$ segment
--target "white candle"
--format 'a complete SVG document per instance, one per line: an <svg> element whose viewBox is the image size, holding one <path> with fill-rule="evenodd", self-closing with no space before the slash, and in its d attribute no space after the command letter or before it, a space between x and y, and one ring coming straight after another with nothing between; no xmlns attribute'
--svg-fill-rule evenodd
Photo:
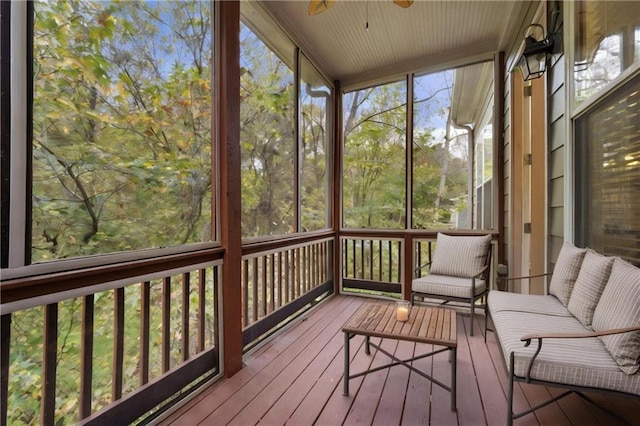
<svg viewBox="0 0 640 426"><path fill-rule="evenodd" d="M397 313L396 311L397 317L397 321L407 321L409 317L409 309L406 307L401 306L397 308Z"/></svg>

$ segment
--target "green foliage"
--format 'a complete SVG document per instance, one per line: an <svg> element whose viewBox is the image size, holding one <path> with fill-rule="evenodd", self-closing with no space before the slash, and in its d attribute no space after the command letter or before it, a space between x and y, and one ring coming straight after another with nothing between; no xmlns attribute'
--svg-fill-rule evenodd
<svg viewBox="0 0 640 426"><path fill-rule="evenodd" d="M404 83L394 83L345 95L345 135L343 194L344 227L386 228L396 229L405 227L405 172L406 106L405 102L406 90Z"/></svg>
<svg viewBox="0 0 640 426"><path fill-rule="evenodd" d="M209 59L211 55L210 10L207 2L111 2L62 1L36 3L34 53L33 228L33 261L177 245L211 239L211 96Z"/></svg>
<svg viewBox="0 0 640 426"><path fill-rule="evenodd" d="M401 229L405 228L406 192L405 172L406 156L406 90L404 81L345 94L345 101L345 139L343 192L344 226L356 228ZM414 99L414 123L412 148L413 170L412 217L413 227L428 229L450 227L451 212L461 209L455 200L467 194L468 164L465 145L467 138L438 136L445 131L448 120L449 100L442 94L450 92L451 86L424 87L416 80L416 87L421 97ZM425 127L424 123L430 122L424 117L438 117L443 128Z"/></svg>
<svg viewBox="0 0 640 426"><path fill-rule="evenodd" d="M8 424L39 424L43 379L42 374L43 346L43 308L36 308L12 313L11 345L9 379ZM83 298L78 298L58 303L58 324L55 415L57 424L74 424L79 421L80 365L81 359ZM106 291L94 295L93 353L89 356L93 364L92 387L92 408L94 412L112 403L112 385L114 326L114 291ZM142 284L125 287L125 311L123 396L139 388L141 310ZM150 282L150 338L149 381L164 374L162 366L162 279ZM169 344L171 351L170 366L176 366L182 362L182 341L181 324L183 308L182 301L182 274L171 278L170 295L170 328L171 332ZM199 277L197 272L189 274L189 316L190 320L189 355L197 354L197 341L199 298L197 285ZM208 268L205 280L205 347L211 347L214 343L213 331L216 327L214 317L213 268Z"/></svg>
<svg viewBox="0 0 640 426"><path fill-rule="evenodd" d="M295 88L293 71L247 27L243 25L241 31L241 89L240 128L241 146L242 224L243 236L249 237L289 233L295 231L295 177L296 145L294 134L294 120Z"/></svg>

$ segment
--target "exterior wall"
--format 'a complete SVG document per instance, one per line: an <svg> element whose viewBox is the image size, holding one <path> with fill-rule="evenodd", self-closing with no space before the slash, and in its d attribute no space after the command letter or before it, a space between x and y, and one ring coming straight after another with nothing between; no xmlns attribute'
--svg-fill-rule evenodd
<svg viewBox="0 0 640 426"><path fill-rule="evenodd" d="M566 156L571 154L567 149L566 139L568 120L566 100L565 67L565 59L563 41L560 37L564 30L562 6L560 7L555 51L558 52L553 55L552 67L547 71L547 91L548 153L547 173L548 177L548 221L547 236L548 270L552 271L563 243L567 237L564 227L565 201L565 172ZM551 6L547 7L547 28L550 28L553 18L551 14Z"/></svg>
<svg viewBox="0 0 640 426"><path fill-rule="evenodd" d="M502 248L506 255L505 257L508 268L508 275L514 276L513 272L513 250L520 250L518 241L514 242L513 223L513 211L511 211L511 201L514 195L512 191L513 177L511 174L514 142L512 138L512 105L513 93L511 92L513 75L511 71L515 69L518 61L522 46L523 41L520 36L526 27L534 21L534 17L540 5L540 1L533 1L530 5L521 25L520 31L515 34L519 35L513 40L510 48L505 54L504 91L504 108L503 115L504 125L503 162L502 166L503 170L504 210L504 223L502 231L504 236L504 245ZM516 282L512 290L518 292L521 290L520 283Z"/></svg>
<svg viewBox="0 0 640 426"><path fill-rule="evenodd" d="M564 30L562 7L557 22L556 50L552 59L552 64L545 77L546 81L547 138L547 209L547 270L552 271L563 242L571 237L565 231L565 196L567 155L571 155L566 144L568 120L566 100L565 69L565 59L563 41L560 37ZM510 71L516 67L522 40L515 40L505 62L504 125L504 161L502 165L504 172L504 226L502 230L505 236L504 250L507 255L507 262L510 266L508 275L513 275L512 258L512 251L517 249L518 241L514 241L513 226L513 214L510 202L517 188L511 188L513 176L511 176L513 147L511 122L513 93L511 93L513 75ZM540 3L533 2L523 24L523 29L532 22ZM547 28L551 27L553 20L551 3L546 6L547 20ZM520 291L520 287L516 284L513 290ZM508 246L515 243L515 247Z"/></svg>

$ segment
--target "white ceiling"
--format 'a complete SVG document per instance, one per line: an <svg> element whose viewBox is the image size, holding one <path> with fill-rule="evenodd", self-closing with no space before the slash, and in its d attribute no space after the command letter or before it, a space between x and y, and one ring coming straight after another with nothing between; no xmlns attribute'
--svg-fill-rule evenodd
<svg viewBox="0 0 640 426"><path fill-rule="evenodd" d="M465 1L459 0L440 1L432 0L416 0L408 10L397 6L390 0L337 0L329 10L314 16L308 16L308 0L276 1L267 0L260 2L267 11L294 40L308 57L332 80L340 80L344 87L353 86L385 77L421 70L433 69L487 56L499 50L507 50L515 38L521 38L520 30L524 25L525 17L535 2L519 0L502 0L498 1L480 0ZM368 19L369 29L364 28Z"/></svg>

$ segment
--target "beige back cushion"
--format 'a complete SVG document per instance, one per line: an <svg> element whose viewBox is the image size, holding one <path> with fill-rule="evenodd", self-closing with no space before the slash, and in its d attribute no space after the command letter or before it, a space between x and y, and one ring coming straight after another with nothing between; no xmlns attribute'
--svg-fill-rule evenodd
<svg viewBox="0 0 640 426"><path fill-rule="evenodd" d="M614 258L601 255L590 249L589 249L585 256L568 303L567 309L587 327L591 327L594 311L609 278Z"/></svg>
<svg viewBox="0 0 640 426"><path fill-rule="evenodd" d="M488 253L491 240L491 235L479 236L451 236L438 233L437 238L436 250L430 270L430 274L444 275L469 278L478 275L486 263Z"/></svg>
<svg viewBox="0 0 640 426"><path fill-rule="evenodd" d="M609 280L595 309L592 326L595 331L602 331L612 329L640 326L640 269L621 260L617 257L613 264ZM639 370L640 347L640 331L604 336L599 337L625 374L634 374Z"/></svg>
<svg viewBox="0 0 640 426"><path fill-rule="evenodd" d="M574 285L579 273L586 251L586 249L577 248L572 244L568 242L564 242L555 265L549 289L549 294L553 295L559 299L564 306L568 304Z"/></svg>

